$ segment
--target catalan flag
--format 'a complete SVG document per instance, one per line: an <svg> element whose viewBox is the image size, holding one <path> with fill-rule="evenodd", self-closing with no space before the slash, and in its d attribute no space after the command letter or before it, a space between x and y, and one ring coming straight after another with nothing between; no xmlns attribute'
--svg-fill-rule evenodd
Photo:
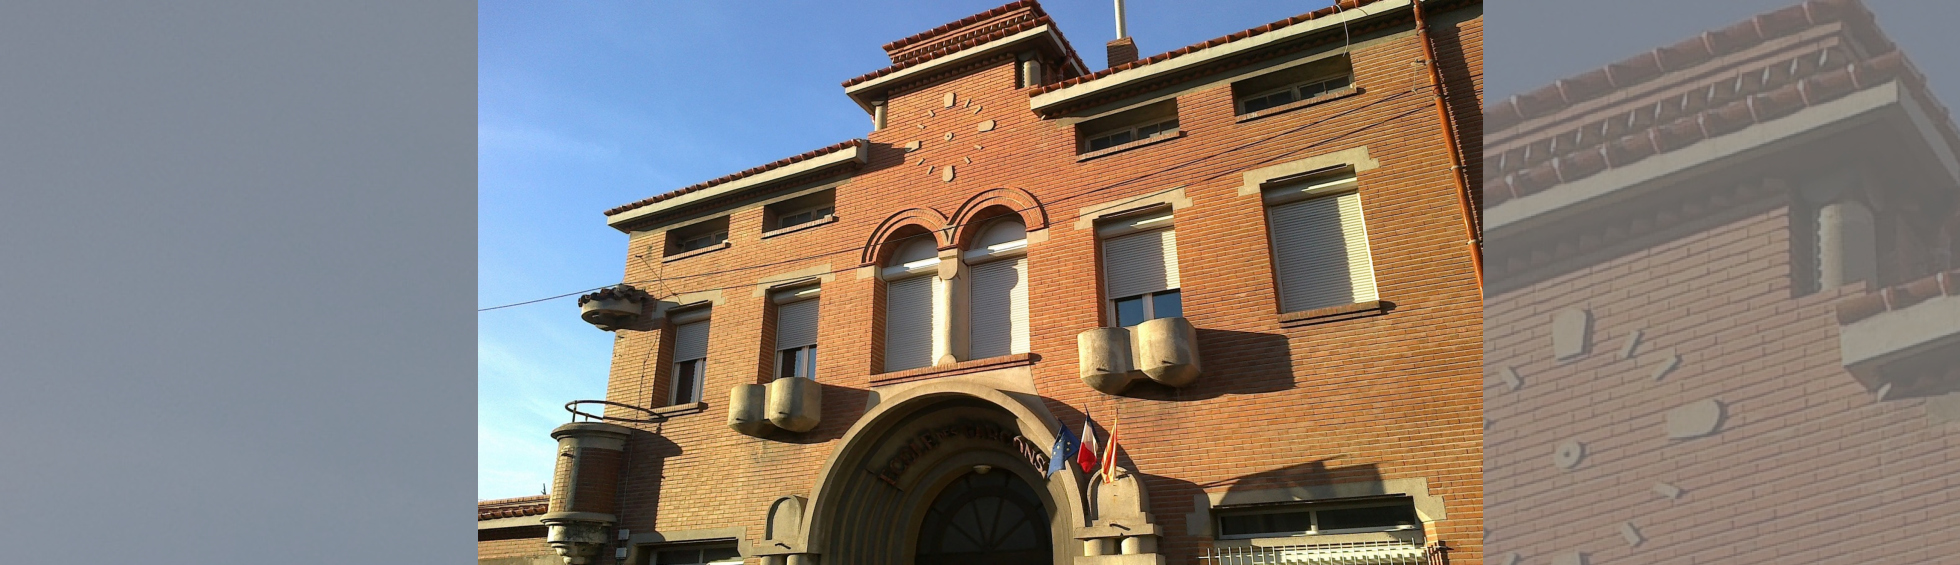
<svg viewBox="0 0 1960 565"><path fill-rule="evenodd" d="M1102 467L1098 474L1102 476L1105 484L1113 483L1114 479L1114 473L1116 465L1120 419L1120 415L1118 420L1111 423L1109 440L1102 458Z"/></svg>

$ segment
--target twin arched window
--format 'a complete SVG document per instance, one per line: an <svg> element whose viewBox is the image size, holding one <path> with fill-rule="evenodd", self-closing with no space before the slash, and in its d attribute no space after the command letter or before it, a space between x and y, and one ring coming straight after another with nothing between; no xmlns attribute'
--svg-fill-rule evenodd
<svg viewBox="0 0 1960 565"><path fill-rule="evenodd" d="M900 237L897 247L881 267L880 276L885 282L884 317L884 372L899 371L931 366L948 357L959 360L985 358L1025 352L1029 350L1026 245L1026 226L1018 215L1008 214L985 221L960 256L958 272L951 280L941 278L940 260L935 238L929 232Z"/></svg>

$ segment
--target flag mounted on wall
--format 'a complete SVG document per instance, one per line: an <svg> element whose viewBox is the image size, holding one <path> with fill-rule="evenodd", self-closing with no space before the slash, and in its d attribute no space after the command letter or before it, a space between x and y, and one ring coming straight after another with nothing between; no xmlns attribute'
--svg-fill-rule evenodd
<svg viewBox="0 0 1960 565"><path fill-rule="evenodd" d="M1059 433L1051 451L1051 459L1044 475L1045 479L1057 471L1065 469L1070 454L1076 451L1079 447L1079 439L1065 426L1059 426Z"/></svg>
<svg viewBox="0 0 1960 565"><path fill-rule="evenodd" d="M1088 471L1097 468L1097 453L1098 447L1094 429L1093 417L1085 410L1085 419L1080 436L1081 444L1077 454L1077 461L1079 468Z"/></svg>
<svg viewBox="0 0 1960 565"><path fill-rule="evenodd" d="M1112 483L1115 479L1114 474L1116 465L1118 442L1118 436L1120 425L1120 416L1117 421L1113 421L1110 427L1110 436L1103 456L1101 470L1097 473L1102 476L1105 484Z"/></svg>

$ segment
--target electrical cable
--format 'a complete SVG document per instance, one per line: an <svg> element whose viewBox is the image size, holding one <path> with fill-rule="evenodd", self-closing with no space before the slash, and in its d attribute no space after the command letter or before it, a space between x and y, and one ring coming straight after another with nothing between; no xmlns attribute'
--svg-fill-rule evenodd
<svg viewBox="0 0 1960 565"><path fill-rule="evenodd" d="M1198 157L1171 167L1048 201L1040 205L1045 206L1089 196L1142 181L1162 172L1177 170L1252 147L1350 115L1404 97L1409 92L1398 92L1388 96L1348 110L1253 141L1215 153ZM579 295L623 284L661 283L671 295L686 294L675 292L663 284L667 281L719 275L807 261L838 254L863 251L864 245L760 264L668 277L656 275L655 279L615 283L548 297L477 309L482 312L525 305ZM1313 143L1254 164L1261 164L1353 135L1408 114L1402 113L1377 123ZM1175 190L1182 186L1133 197L1116 205L1145 199ZM928 235L928 233L890 239L883 243L888 244ZM1202 182L1216 179L1239 171L1235 170L1194 181ZM949 232L965 224L954 224L941 228ZM824 273L833 274L856 270L852 267ZM1017 213L1034 209L1030 208L1012 210ZM721 289L741 288L748 285L738 285ZM636 256L645 262L644 255Z"/></svg>

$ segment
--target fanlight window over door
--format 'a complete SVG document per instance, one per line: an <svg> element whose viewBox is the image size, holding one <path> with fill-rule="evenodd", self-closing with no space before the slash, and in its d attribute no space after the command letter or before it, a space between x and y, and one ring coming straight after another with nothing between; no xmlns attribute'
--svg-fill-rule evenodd
<svg viewBox="0 0 1960 565"><path fill-rule="evenodd" d="M1047 512L1040 498L1029 485L1010 472L996 471L987 474L969 473L951 485L935 499L928 511L918 539L917 562L952 565L1010 564L1017 565L1052 564L1052 550Z"/></svg>

